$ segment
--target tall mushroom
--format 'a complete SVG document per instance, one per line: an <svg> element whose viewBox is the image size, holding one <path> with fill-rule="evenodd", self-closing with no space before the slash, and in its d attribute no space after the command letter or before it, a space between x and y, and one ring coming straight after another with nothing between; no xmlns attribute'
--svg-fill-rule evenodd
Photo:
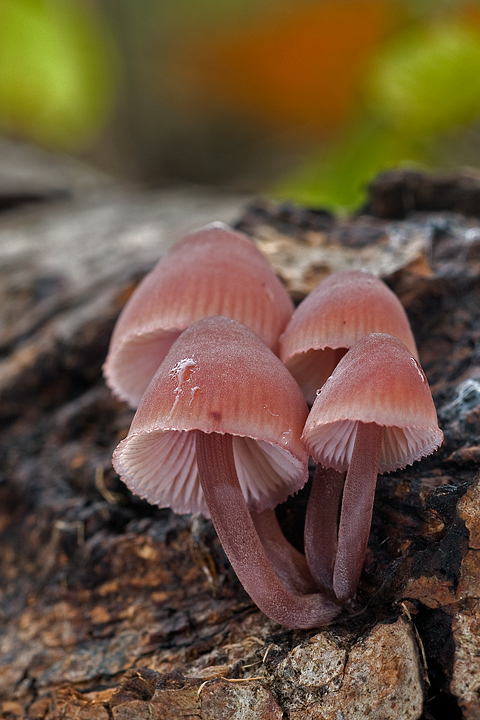
<svg viewBox="0 0 480 720"><path fill-rule="evenodd" d="M120 398L127 400L132 407L137 407L142 395L171 346L185 328L200 318L215 315L223 315L234 318L254 330L269 347L277 352L279 336L293 312L293 302L264 257L248 237L217 221L189 234L172 248L169 252L142 281L125 306L116 324L104 368L107 383ZM315 586L304 556L293 548L282 534L273 510L262 513L261 518L254 516L261 529L268 526L268 533L261 535L266 541L266 551L279 572L284 572L286 556L291 560L292 568L288 576L295 586L304 590ZM274 529L277 539L275 543L271 542Z"/></svg>
<svg viewBox="0 0 480 720"><path fill-rule="evenodd" d="M189 234L172 248L169 252L142 281L125 306L116 324L104 370L107 383L117 396L136 407L154 374L173 343L184 329L197 320L207 316L222 315L235 319L251 328L275 352L278 348L278 339L293 311L293 304L288 294L262 254L247 236L217 222Z"/></svg>
<svg viewBox="0 0 480 720"><path fill-rule="evenodd" d="M317 393L346 352L368 333L383 332L400 338L410 350L414 357L418 357L414 338L404 309L396 295L378 278L363 270L351 269L333 273L319 283L315 289L299 304L280 339L281 346L280 357L299 384L308 402L313 403ZM333 567L336 549L337 517L343 486L343 475L334 469L317 464L306 512L305 527L305 551L310 568L315 578L323 587L331 588L333 579Z"/></svg>
<svg viewBox="0 0 480 720"><path fill-rule="evenodd" d="M280 579L271 565L254 525L249 509L261 514L303 486L307 476L307 455L300 441L300 436L308 411L300 390L280 361L251 330L234 321L223 317L211 317L197 322L182 333L170 350L144 394L127 437L114 452L114 466L132 491L161 506L169 506L177 512L199 512L211 516L221 542L240 581L261 610L277 622L292 627L313 627L328 623L339 611L339 605L319 593L294 594Z"/></svg>
<svg viewBox="0 0 480 720"><path fill-rule="evenodd" d="M364 560L370 528L377 474L402 468L431 453L442 443L443 435L437 424L437 416L427 380L417 360L401 341L387 334L373 333L360 340L342 359L317 396L306 423L302 436L305 446L316 462L339 473L348 470L344 486L333 574L333 589L338 600L343 603L354 597ZM319 532L317 546L309 549L307 557L316 557L318 564L322 563L324 549Z"/></svg>
<svg viewBox="0 0 480 720"><path fill-rule="evenodd" d="M299 304L282 335L280 357L301 387L308 402L312 405L317 390L322 386L346 351L368 333L377 332L388 333L402 340L414 356L418 357L414 338L404 309L396 295L378 278L363 270L341 270L328 276Z"/></svg>

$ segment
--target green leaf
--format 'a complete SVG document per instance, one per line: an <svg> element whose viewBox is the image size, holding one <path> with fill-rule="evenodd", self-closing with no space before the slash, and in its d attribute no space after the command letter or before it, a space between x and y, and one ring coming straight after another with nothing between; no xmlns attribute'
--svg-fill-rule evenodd
<svg viewBox="0 0 480 720"><path fill-rule="evenodd" d="M376 66L370 78L369 89L370 111L379 113L389 124L400 132L408 135L437 133L474 121L480 114L480 32L456 21L438 23L403 35L395 42L387 47L377 60Z"/></svg>
<svg viewBox="0 0 480 720"><path fill-rule="evenodd" d="M55 148L68 149L78 148L91 140L105 121L113 101L115 53L111 39L87 6L70 0L2 0L0 7L0 128L5 132L12 133Z"/></svg>
<svg viewBox="0 0 480 720"><path fill-rule="evenodd" d="M370 180L380 171L406 163L414 164L421 160L420 151L389 128L370 121L365 121L353 128L343 140L338 142L326 153L320 154L309 160L298 170L278 184L273 190L274 197L285 198L305 205L325 207L339 213L349 212L360 207L366 199L366 189Z"/></svg>

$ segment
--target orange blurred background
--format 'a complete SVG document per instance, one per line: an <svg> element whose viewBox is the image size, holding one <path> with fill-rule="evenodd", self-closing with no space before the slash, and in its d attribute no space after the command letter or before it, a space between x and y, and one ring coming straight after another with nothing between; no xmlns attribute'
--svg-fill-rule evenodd
<svg viewBox="0 0 480 720"><path fill-rule="evenodd" d="M112 173L154 186L183 182L206 183L229 189L277 193L321 203L330 177L340 205L358 202L358 190L381 167L409 161L438 166L480 162L480 86L474 78L480 75L480 5L476 0L191 0L4 0L0 9L0 125L4 133L77 154ZM422 108L419 99L432 96L432 102ZM341 187L353 185L342 200ZM32 33L32 17L40 29ZM470 95L460 92L461 86L470 88Z"/></svg>

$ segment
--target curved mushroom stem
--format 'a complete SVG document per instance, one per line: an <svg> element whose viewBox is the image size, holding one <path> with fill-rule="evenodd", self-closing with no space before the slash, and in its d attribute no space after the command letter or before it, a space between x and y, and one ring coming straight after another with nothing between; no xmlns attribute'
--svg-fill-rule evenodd
<svg viewBox="0 0 480 720"><path fill-rule="evenodd" d="M243 587L260 609L269 617L280 624L293 628L312 628L327 624L340 612L340 606L318 593L297 596L286 589L275 572L264 550L242 493L235 468L231 436L215 433L205 434L197 430L196 435L197 460L200 480L216 531L227 555Z"/></svg>
<svg viewBox="0 0 480 720"><path fill-rule="evenodd" d="M383 427L373 423L359 423L351 459L344 486L333 580L334 593L340 602L345 603L354 597L362 569L369 537L380 454L383 436Z"/></svg>
<svg viewBox="0 0 480 720"><path fill-rule="evenodd" d="M306 557L287 541L281 529L273 509L268 509L258 513L250 511L253 522L268 559L282 582L289 590L295 594L302 595L318 591L318 586L313 578L307 563Z"/></svg>
<svg viewBox="0 0 480 720"><path fill-rule="evenodd" d="M333 577L337 547L338 519L341 497L344 484L344 474L337 471L332 468L324 468L319 462L316 467L307 507L305 525L305 552L307 561L313 576L320 586L328 591L333 589Z"/></svg>

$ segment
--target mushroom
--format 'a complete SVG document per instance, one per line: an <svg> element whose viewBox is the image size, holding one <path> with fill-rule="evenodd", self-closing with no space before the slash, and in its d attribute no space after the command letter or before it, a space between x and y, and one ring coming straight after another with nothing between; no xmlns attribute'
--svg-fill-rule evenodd
<svg viewBox="0 0 480 720"><path fill-rule="evenodd" d="M225 551L244 588L261 610L277 622L292 627L315 627L330 622L340 610L340 605L318 592L303 594L301 588L294 592L276 574L256 530L249 510L261 515L302 487L307 479L307 454L299 439L308 411L300 389L274 353L249 329L233 320L223 317L211 317L199 321L183 332L173 345L145 392L127 436L114 451L114 466L130 489L156 505L169 506L176 512L202 513L211 517ZM288 557L285 572L288 578Z"/></svg>
<svg viewBox="0 0 480 720"><path fill-rule="evenodd" d="M322 386L338 362L355 343L368 333L377 332L388 333L401 339L417 359L418 355L414 338L404 309L396 295L378 278L363 270L344 270L333 273L326 278L299 304L280 339L281 346L280 357L300 385L309 404L313 403L317 389Z"/></svg>
<svg viewBox="0 0 480 720"><path fill-rule="evenodd" d="M364 560L370 528L377 474L402 468L431 453L442 443L443 435L437 424L437 415L427 380L417 360L401 341L387 334L373 333L360 340L342 359L317 396L301 436L306 448L317 463L338 473L348 470L344 486L337 540L332 539L332 522L328 526L329 545L322 544L322 529L315 535L312 529L306 539L306 554L314 576L323 577L328 574L334 557L333 589L338 601L345 603L354 597ZM338 481L334 481L333 500L325 496L322 501L320 486L313 502L320 517L336 511L340 493Z"/></svg>
<svg viewBox="0 0 480 720"><path fill-rule="evenodd" d="M173 343L184 329L197 320L211 315L224 315L237 320L251 328L275 352L278 348L278 339L293 311L293 304L283 285L271 269L266 259L247 236L217 222L189 234L172 248L169 252L142 281L125 306L114 329L104 372L107 383L117 396L136 407L154 374Z"/></svg>
<svg viewBox="0 0 480 720"><path fill-rule="evenodd" d="M404 342L416 359L418 356L414 338L404 309L397 297L380 279L365 271L352 269L335 272L322 281L298 306L280 339L281 346L280 357L300 385L308 402L313 403L317 393L346 352L360 339L370 332L384 332L394 335ZM305 551L309 566L316 581L324 588L331 589L337 541L337 518L344 483L343 474L332 468L325 469L321 464L317 464L306 512L305 527Z"/></svg>

